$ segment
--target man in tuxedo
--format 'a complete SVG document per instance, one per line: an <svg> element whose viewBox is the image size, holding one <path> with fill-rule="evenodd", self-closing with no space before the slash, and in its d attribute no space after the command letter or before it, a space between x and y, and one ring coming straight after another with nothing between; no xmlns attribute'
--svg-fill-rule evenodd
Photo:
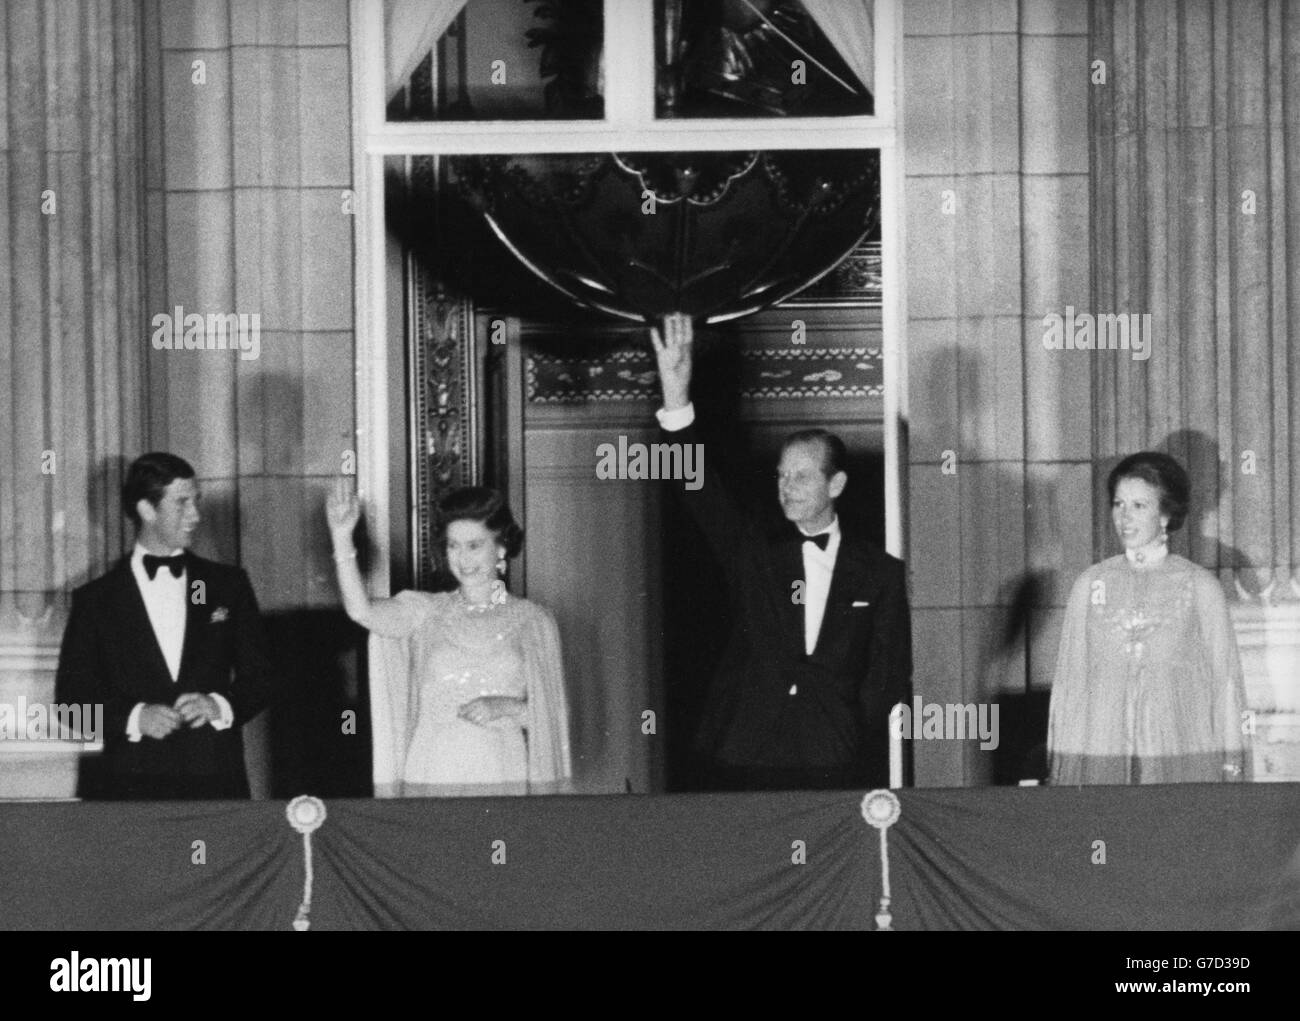
<svg viewBox="0 0 1300 1021"><path fill-rule="evenodd" d="M888 716L892 705L911 698L911 633L903 563L841 526L834 505L847 483L844 442L822 429L791 434L785 441L778 468L778 495L787 526L779 535L765 535L737 503L705 457L702 486L673 486L715 553L736 608L735 623L716 678L708 693L696 741L709 788L727 790L824 789L888 786ZM678 313L665 319L663 332L651 329L665 405L657 414L665 443L699 443L689 391L692 371L691 319Z"/></svg>
<svg viewBox="0 0 1300 1021"><path fill-rule="evenodd" d="M173 454L158 452L144 454L130 466L123 488L123 507L137 528L134 550L103 576L75 590L62 644L56 682L61 702L104 704L104 746L103 756L83 760L78 792L82 798L151 799L248 798L240 728L267 704L271 689L269 660L256 600L245 571L198 557L187 549L200 519L198 490L192 466Z"/></svg>

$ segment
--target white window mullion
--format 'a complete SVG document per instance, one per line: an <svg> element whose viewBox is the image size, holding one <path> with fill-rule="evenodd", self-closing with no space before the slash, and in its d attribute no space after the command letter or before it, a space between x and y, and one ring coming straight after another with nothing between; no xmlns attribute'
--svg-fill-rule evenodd
<svg viewBox="0 0 1300 1021"><path fill-rule="evenodd" d="M644 125L653 121L655 109L655 67L654 0L604 0L603 12L604 20L603 77L606 125L611 127Z"/></svg>
<svg viewBox="0 0 1300 1021"><path fill-rule="evenodd" d="M899 10L895 0L876 0L874 7L875 53L874 61L875 75L873 100L875 115L883 124L897 126L896 95L897 72L895 58L901 47L902 35Z"/></svg>
<svg viewBox="0 0 1300 1021"><path fill-rule="evenodd" d="M385 89L383 4L353 0L350 12L358 32L352 55L354 84L352 187L356 356L354 374L357 427L355 437L357 451L356 484L367 505L367 534L377 554L370 566L367 583L372 596L389 596L390 524L388 490L388 433L387 340L383 157L369 147L369 134L385 119Z"/></svg>
<svg viewBox="0 0 1300 1021"><path fill-rule="evenodd" d="M904 184L900 152L892 146L881 150L881 215L883 307L882 312L883 422L885 521L886 551L893 555L906 558L905 505L905 450L903 445L904 429L908 416L906 359L903 344L906 325L905 312L902 197Z"/></svg>
<svg viewBox="0 0 1300 1021"><path fill-rule="evenodd" d="M871 117L834 119L796 118L767 121L695 119L663 120L641 125L616 125L600 121L542 121L457 123L453 122L401 123L388 124L368 134L366 151L388 155L443 153L447 154L494 153L642 151L732 151L758 149L782 150L857 149L883 148L894 143L894 130Z"/></svg>
<svg viewBox="0 0 1300 1021"><path fill-rule="evenodd" d="M359 124L372 130L386 122L386 86L384 6L381 0L352 0L350 15L357 31L353 37L357 44L353 56L353 71L358 83L354 93L361 109L354 113L354 125Z"/></svg>
<svg viewBox="0 0 1300 1021"><path fill-rule="evenodd" d="M383 3L378 0L352 0L352 15L357 28L354 68L360 71L356 95L362 109L353 124L363 133L366 152L373 154L432 154L630 151L883 148L893 144L896 122L896 55L901 39L896 0L877 0L875 8L876 46L876 107L874 116L815 118L655 119L655 41L653 0L604 0L605 40L603 53L605 110L603 121L391 122L386 121Z"/></svg>

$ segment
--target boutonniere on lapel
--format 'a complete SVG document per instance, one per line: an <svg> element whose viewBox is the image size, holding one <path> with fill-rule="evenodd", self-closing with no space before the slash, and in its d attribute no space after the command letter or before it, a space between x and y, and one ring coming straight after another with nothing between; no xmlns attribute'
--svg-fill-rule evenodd
<svg viewBox="0 0 1300 1021"><path fill-rule="evenodd" d="M229 617L229 610L225 607L218 607L212 611L209 623L215 624L227 621Z"/></svg>

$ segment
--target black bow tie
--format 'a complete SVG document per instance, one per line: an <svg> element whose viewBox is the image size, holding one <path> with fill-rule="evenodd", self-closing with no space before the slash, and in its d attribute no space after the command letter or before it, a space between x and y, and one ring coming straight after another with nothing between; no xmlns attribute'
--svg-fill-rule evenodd
<svg viewBox="0 0 1300 1021"><path fill-rule="evenodd" d="M170 571L173 577L179 578L184 570L184 554L177 554L167 557L144 554L143 559L143 564L149 580L153 580L157 572L161 567L166 566Z"/></svg>
<svg viewBox="0 0 1300 1021"><path fill-rule="evenodd" d="M803 542L810 542L815 544L823 551L827 550L831 535L829 531L810 536L804 535L800 532L800 537Z"/></svg>

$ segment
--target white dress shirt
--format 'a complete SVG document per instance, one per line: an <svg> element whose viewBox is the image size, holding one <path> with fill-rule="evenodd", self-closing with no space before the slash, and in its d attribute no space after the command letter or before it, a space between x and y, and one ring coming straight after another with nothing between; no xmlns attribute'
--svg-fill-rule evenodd
<svg viewBox="0 0 1300 1021"><path fill-rule="evenodd" d="M186 599L188 574L184 570L178 578L165 567L160 567L151 580L142 560L148 551L137 542L131 555L130 566L143 600L152 629L173 681L178 680L183 652L187 617ZM221 718L211 723L215 730L226 729L233 725L233 711L227 700L217 693L209 693L220 708ZM129 741L138 742L143 736L139 726L139 717L145 703L137 703L128 718L126 729ZM184 549L174 549L170 556L183 555Z"/></svg>
<svg viewBox="0 0 1300 1021"><path fill-rule="evenodd" d="M689 403L683 407L670 411L663 409L656 410L656 416L661 427L668 432L675 432L684 429L693 424L695 417L693 403Z"/></svg>
<svg viewBox="0 0 1300 1021"><path fill-rule="evenodd" d="M800 527L800 532L807 536L826 534L830 536L825 551L812 542L802 542L802 552L805 582L804 591L804 614L805 650L808 655L813 654L824 615L836 558L840 545L841 535L837 515L828 527L817 533L807 533Z"/></svg>
<svg viewBox="0 0 1300 1021"><path fill-rule="evenodd" d="M801 545L804 569L804 615L805 651L809 656L814 651L823 618L841 535L837 516L827 528L815 534L830 533L830 538L824 551L815 544L806 542ZM693 424L695 416L692 402L681 408L672 410L660 409L655 413L660 425L667 433L679 431ZM797 693L792 687L791 694Z"/></svg>

